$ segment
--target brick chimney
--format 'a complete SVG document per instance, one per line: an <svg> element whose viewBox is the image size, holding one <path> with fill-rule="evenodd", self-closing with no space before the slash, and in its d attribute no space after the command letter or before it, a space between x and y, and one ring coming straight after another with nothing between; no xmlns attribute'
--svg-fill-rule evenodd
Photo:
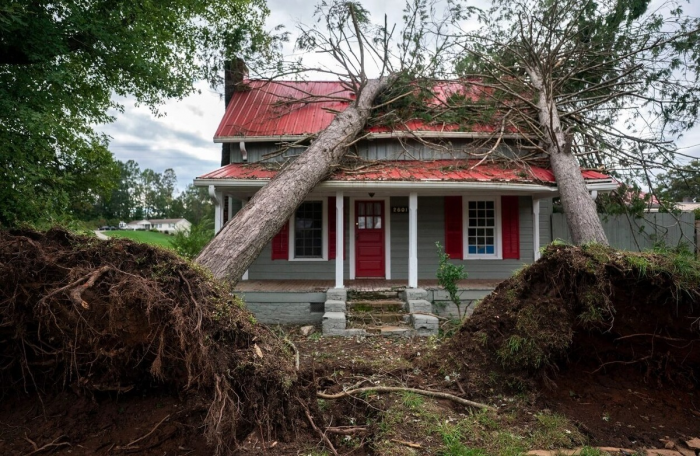
<svg viewBox="0 0 700 456"><path fill-rule="evenodd" d="M248 69L243 59L236 58L233 60L228 60L224 62L224 95L225 107L228 107L231 99L238 86L242 85L243 81L248 78ZM222 146L221 167L230 163L230 159L231 143L223 143Z"/></svg>

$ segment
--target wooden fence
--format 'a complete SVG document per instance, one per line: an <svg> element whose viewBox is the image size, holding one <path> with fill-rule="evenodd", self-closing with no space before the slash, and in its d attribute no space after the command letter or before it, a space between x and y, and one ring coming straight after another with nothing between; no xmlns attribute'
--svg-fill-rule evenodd
<svg viewBox="0 0 700 456"><path fill-rule="evenodd" d="M664 213L647 213L641 218L624 215L611 215L599 214L610 245L619 249L638 251L651 249L657 244L664 244L669 247L684 245L690 250L695 251L700 239L696 237L696 223L693 213L683 213L679 215ZM564 213L554 213L551 218L552 230L552 238L572 242Z"/></svg>

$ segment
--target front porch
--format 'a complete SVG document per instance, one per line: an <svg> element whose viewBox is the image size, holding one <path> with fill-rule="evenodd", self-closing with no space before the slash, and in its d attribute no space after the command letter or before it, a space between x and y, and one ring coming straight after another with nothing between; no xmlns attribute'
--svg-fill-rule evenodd
<svg viewBox="0 0 700 456"><path fill-rule="evenodd" d="M331 280L246 280L238 283L235 290L241 293L263 292L274 293L286 292L295 293L304 293L325 292L329 289L335 288L335 282ZM351 291L360 291L364 292L377 291L394 291L406 288L407 284L405 280L365 279L344 281L345 288ZM503 280L499 279L466 279L458 282L460 290L492 290ZM429 290L440 290L436 279L418 279L418 288Z"/></svg>
<svg viewBox="0 0 700 456"><path fill-rule="evenodd" d="M339 292L333 280L247 280L238 283L235 290L260 322L267 324L320 324L326 311L326 301L334 299L333 295ZM424 291L423 299L432 306L432 313L446 317L456 317L458 313L456 306L450 301L448 295L437 283L435 279L419 279L417 289L408 287L405 280L359 279L345 281L342 293L348 296L358 293L372 292L407 302L406 293L407 287L410 292ZM471 314L477 302L489 294L502 281L498 279L467 279L459 282L460 298L463 302L461 313Z"/></svg>

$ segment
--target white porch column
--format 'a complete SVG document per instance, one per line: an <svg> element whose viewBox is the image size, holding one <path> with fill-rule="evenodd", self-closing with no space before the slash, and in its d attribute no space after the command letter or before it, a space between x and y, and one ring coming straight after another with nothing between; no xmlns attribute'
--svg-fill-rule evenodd
<svg viewBox="0 0 700 456"><path fill-rule="evenodd" d="M344 207L343 192L336 192L336 243L335 288L344 289L343 279L344 275L344 224L343 215Z"/></svg>
<svg viewBox="0 0 700 456"><path fill-rule="evenodd" d="M246 270L243 275L241 279L241 280L245 281L249 279L249 270ZM241 202L241 209L244 207L247 201L244 199L242 199Z"/></svg>
<svg viewBox="0 0 700 456"><path fill-rule="evenodd" d="M222 226L223 210L223 197L221 192L216 190L215 185L209 185L208 189L209 195L211 199L214 204L214 224L215 222L214 230L216 235L220 231Z"/></svg>
<svg viewBox="0 0 700 456"><path fill-rule="evenodd" d="M540 199L533 197L532 201L533 225L533 239L534 261L537 261L540 257Z"/></svg>
<svg viewBox="0 0 700 456"><path fill-rule="evenodd" d="M230 221L233 217L232 213L233 211L233 198L230 196L227 197L228 202L227 213L227 218L226 222Z"/></svg>
<svg viewBox="0 0 700 456"><path fill-rule="evenodd" d="M418 288L418 272L417 249L417 211L418 207L417 202L417 193L412 191L409 195L409 262L408 285L409 288Z"/></svg>

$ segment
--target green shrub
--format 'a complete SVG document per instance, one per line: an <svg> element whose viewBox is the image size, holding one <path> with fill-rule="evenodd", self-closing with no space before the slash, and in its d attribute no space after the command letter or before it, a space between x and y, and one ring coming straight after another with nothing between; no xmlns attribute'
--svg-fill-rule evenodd
<svg viewBox="0 0 700 456"><path fill-rule="evenodd" d="M450 259L449 255L445 253L443 248L439 242L436 242L437 251L439 259L439 264L436 276L438 280L438 284L443 287L448 294L451 301L456 305L460 320L463 318L457 282L468 277L463 265L457 265L450 263Z"/></svg>
<svg viewBox="0 0 700 456"><path fill-rule="evenodd" d="M203 220L198 223L192 225L189 231L183 230L177 231L169 242L178 254L189 259L194 259L201 251L204 247L214 236L213 220Z"/></svg>

